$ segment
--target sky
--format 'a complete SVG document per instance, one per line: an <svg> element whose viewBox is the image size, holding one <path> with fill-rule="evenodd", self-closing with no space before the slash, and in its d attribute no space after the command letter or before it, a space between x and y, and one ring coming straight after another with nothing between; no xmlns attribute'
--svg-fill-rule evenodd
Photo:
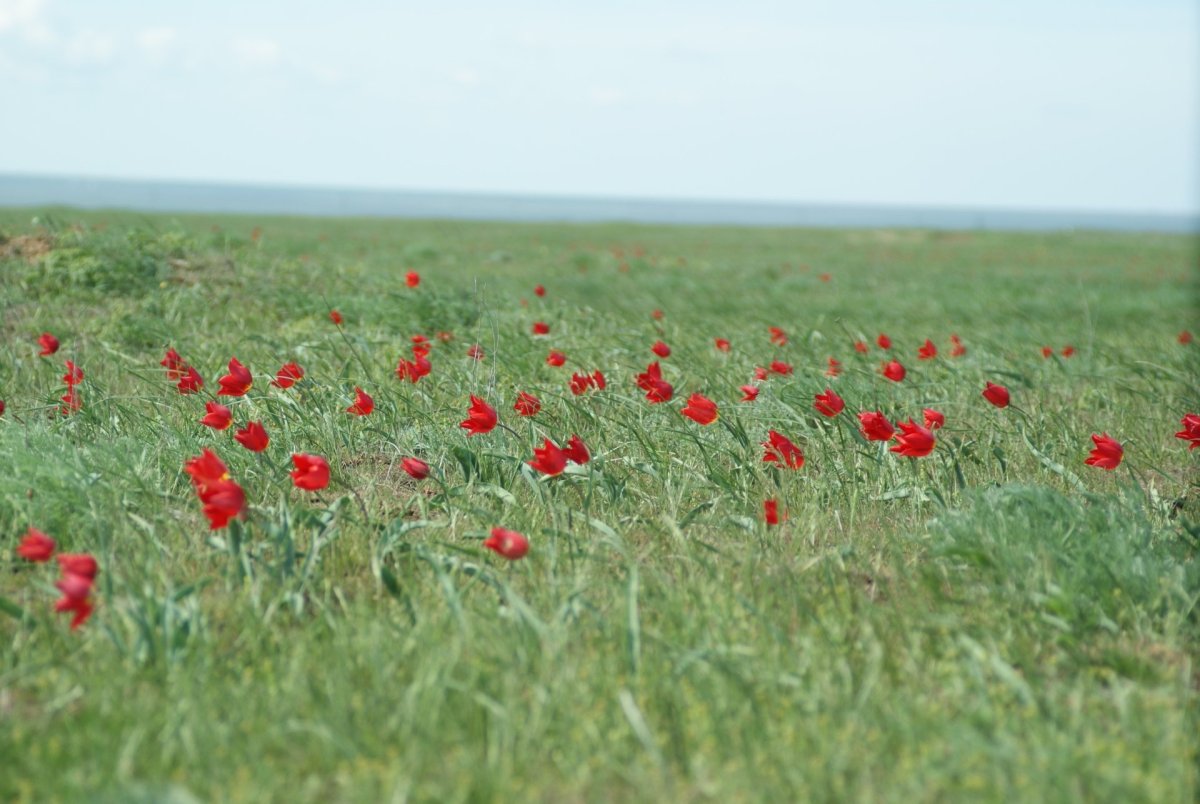
<svg viewBox="0 0 1200 804"><path fill-rule="evenodd" d="M0 0L0 172L398 189L856 204L1183 213L1200 213L1200 4L1193 0L809 0L724 2L657 0L409 3L211 0L201 3L119 0Z"/></svg>

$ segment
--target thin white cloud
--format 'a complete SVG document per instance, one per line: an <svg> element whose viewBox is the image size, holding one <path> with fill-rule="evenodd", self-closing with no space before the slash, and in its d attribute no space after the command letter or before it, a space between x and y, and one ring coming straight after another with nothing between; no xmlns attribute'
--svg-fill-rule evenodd
<svg viewBox="0 0 1200 804"><path fill-rule="evenodd" d="M39 21L44 4L44 0L0 0L0 34L10 30L19 30L23 28L35 26Z"/></svg>
<svg viewBox="0 0 1200 804"><path fill-rule="evenodd" d="M166 53L177 38L177 30L171 27L162 26L143 29L138 33L136 41L139 47L148 54L154 56L160 56Z"/></svg>
<svg viewBox="0 0 1200 804"><path fill-rule="evenodd" d="M244 64L250 66L268 67L277 65L280 61L282 56L282 49L279 43L273 39L257 37L237 37L231 43L231 49L235 57Z"/></svg>

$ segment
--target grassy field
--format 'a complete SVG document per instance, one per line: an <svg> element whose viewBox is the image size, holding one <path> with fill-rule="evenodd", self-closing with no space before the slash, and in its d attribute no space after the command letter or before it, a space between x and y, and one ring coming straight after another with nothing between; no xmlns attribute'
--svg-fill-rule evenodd
<svg viewBox="0 0 1200 804"><path fill-rule="evenodd" d="M101 213L0 211L0 400L0 799L148 801L789 800L1190 801L1198 794L1200 455L1174 436L1185 413L1200 411L1200 343L1180 344L1179 331L1200 327L1196 239L1159 235L947 233L171 217ZM54 608L58 567L18 559L15 548L30 525L99 560L94 615L76 631ZM247 513L228 528L211 530L182 465L209 447L246 491ZM924 407L946 415L930 456L905 459L859 434L859 411L920 423ZM197 423L233 355L254 372L252 391L230 401L236 426L222 433ZM593 459L548 478L526 465L545 436L562 444L577 433ZM660 365L675 398L651 405L635 384L659 338L672 348ZM294 489L289 473L293 452L326 456L333 480L322 492ZM171 346L205 378L203 393L180 395L159 364ZM394 373L416 333L430 337L432 372L414 385ZM470 438L460 427L472 393L494 404L502 427ZM769 430L789 436L807 457L798 471L762 462ZM481 544L495 525L527 535L529 555L510 563ZM1113 472L1084 464L1097 432L1124 444L1124 462ZM84 370L78 413L62 414L64 359ZM679 414L694 391L717 402L721 418L705 427ZM244 450L231 435L248 420L262 421L272 441L261 454ZM289 360L304 366L305 380L284 391L267 382ZM847 402L835 418L817 414L812 397L830 387ZM571 373L602 370L608 387L572 395ZM1009 387L1011 406L994 408L980 394L988 380ZM525 419L512 409L518 390L540 397L542 412ZM433 475L417 482L400 470L405 456L427 460ZM356 385L375 398L370 416L348 415ZM753 384L754 369L780 359L795 370ZM880 375L889 356L908 368L899 384ZM41 332L60 338L58 354L38 357ZM764 500L778 499L782 525L764 523ZM916 359L926 337L939 347L936 359ZM761 386L756 402L741 403L743 384ZM552 347L568 355L562 368L544 362ZM830 356L843 363L840 377L824 376ZM959 335L967 353L951 357L950 334ZM787 332L786 346L771 343L769 326Z"/></svg>

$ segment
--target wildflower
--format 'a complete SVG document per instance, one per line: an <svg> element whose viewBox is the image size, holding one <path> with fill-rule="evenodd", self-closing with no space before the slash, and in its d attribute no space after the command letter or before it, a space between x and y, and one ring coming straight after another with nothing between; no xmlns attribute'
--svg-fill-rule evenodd
<svg viewBox="0 0 1200 804"><path fill-rule="evenodd" d="M759 394L760 390L757 386L747 384L747 385L740 386L739 390L742 390L743 395L741 402L745 403L750 402L754 402Z"/></svg>
<svg viewBox="0 0 1200 804"><path fill-rule="evenodd" d="M582 440L578 435L572 434L566 445L561 449L568 460L579 465L584 465L590 461L590 454L588 449Z"/></svg>
<svg viewBox="0 0 1200 804"><path fill-rule="evenodd" d="M420 282L420 276L418 272L409 270L406 274L405 277L407 287L412 288L416 288Z"/></svg>
<svg viewBox="0 0 1200 804"><path fill-rule="evenodd" d="M401 379L408 379L415 384L421 378L428 375L431 371L431 362L423 356L419 356L415 355L413 361L409 361L402 358L399 360L396 371L397 377Z"/></svg>
<svg viewBox="0 0 1200 804"><path fill-rule="evenodd" d="M70 360L65 360L66 374L61 378L68 388L76 386L83 380L84 376L83 371Z"/></svg>
<svg viewBox="0 0 1200 804"><path fill-rule="evenodd" d="M782 329L776 326L770 326L769 328L770 339L771 343L782 347L788 343L788 336Z"/></svg>
<svg viewBox="0 0 1200 804"><path fill-rule="evenodd" d="M646 371L636 376L636 382L639 388L645 391L647 400L653 404L669 401L673 396L673 386L669 383L662 379L660 364L656 360L647 366Z"/></svg>
<svg viewBox="0 0 1200 804"><path fill-rule="evenodd" d="M888 441L894 436L894 429L889 421L882 413L878 412L863 412L858 414L862 433L867 440L874 441Z"/></svg>
<svg viewBox="0 0 1200 804"><path fill-rule="evenodd" d="M45 357L53 354L57 352L60 346L59 340L49 332L45 332L38 338L38 342L41 347L39 355Z"/></svg>
<svg viewBox="0 0 1200 804"><path fill-rule="evenodd" d="M79 411L82 407L82 400L74 386L68 386L67 392L61 398L63 404L61 411L65 416Z"/></svg>
<svg viewBox="0 0 1200 804"><path fill-rule="evenodd" d="M753 379L757 381L765 381L769 375L769 371L763 367L755 367L753 374Z"/></svg>
<svg viewBox="0 0 1200 804"><path fill-rule="evenodd" d="M661 340L657 340L651 347L651 351L659 357L664 359L670 356L671 352L670 347Z"/></svg>
<svg viewBox="0 0 1200 804"><path fill-rule="evenodd" d="M202 389L204 384L203 379L194 367L187 366L183 374L176 385L177 390L181 394L190 394L195 393Z"/></svg>
<svg viewBox="0 0 1200 804"><path fill-rule="evenodd" d="M94 610L91 594L94 582L94 574L90 577L70 572L66 572L55 585L63 595L55 602L55 612L69 612L74 615L70 625L71 630L76 630L85 623Z"/></svg>
<svg viewBox="0 0 1200 804"><path fill-rule="evenodd" d="M937 442L930 430L909 420L909 421L896 423L902 433L896 437L897 444L889 450L902 456L915 458L929 455Z"/></svg>
<svg viewBox="0 0 1200 804"><path fill-rule="evenodd" d="M266 449L269 443L269 436L260 422L251 421L242 429L235 432L234 439L249 451L260 452Z"/></svg>
<svg viewBox="0 0 1200 804"><path fill-rule="evenodd" d="M563 353L555 350L551 350L546 359L547 365L558 367L563 365L566 361L566 355Z"/></svg>
<svg viewBox="0 0 1200 804"><path fill-rule="evenodd" d="M466 430L468 436L487 433L494 429L497 424L498 418L495 409L482 399L471 395L466 419L460 423L460 427Z"/></svg>
<svg viewBox="0 0 1200 804"><path fill-rule="evenodd" d="M573 373L569 383L569 387L572 393L577 396L582 394L592 387L594 383L591 377L587 374Z"/></svg>
<svg viewBox="0 0 1200 804"><path fill-rule="evenodd" d="M1070 345L1065 345L1061 353L1064 358L1069 358L1073 356L1076 352L1075 346Z"/></svg>
<svg viewBox="0 0 1200 804"><path fill-rule="evenodd" d="M50 536L30 526L17 548L17 555L28 561L40 563L48 561L52 556L56 546L55 542Z"/></svg>
<svg viewBox="0 0 1200 804"><path fill-rule="evenodd" d="M801 469L805 461L804 455L798 446L785 436L771 429L768 434L768 441L761 443L765 451L761 462L768 463L775 463L796 470Z"/></svg>
<svg viewBox="0 0 1200 804"><path fill-rule="evenodd" d="M206 414L200 421L201 424L216 430L225 430L232 424L232 414L229 408L214 401L208 401L206 404Z"/></svg>
<svg viewBox="0 0 1200 804"><path fill-rule="evenodd" d="M1096 466L1110 471L1116 469L1123 459L1123 446L1119 443L1104 433L1099 435L1094 433L1091 437L1095 445L1085 463L1089 465Z"/></svg>
<svg viewBox="0 0 1200 804"><path fill-rule="evenodd" d="M532 333L535 335L546 335L550 333L550 326L544 322L538 321L532 325Z"/></svg>
<svg viewBox="0 0 1200 804"><path fill-rule="evenodd" d="M867 343L861 340L855 340L854 345L855 351L859 353L866 353L869 351L869 347Z"/></svg>
<svg viewBox="0 0 1200 804"><path fill-rule="evenodd" d="M228 364L229 373L219 378L219 387L218 396L243 396L252 386L253 380L251 372L234 356Z"/></svg>
<svg viewBox="0 0 1200 804"><path fill-rule="evenodd" d="M527 462L529 466L542 473L551 476L560 474L565 468L567 459L563 451L548 438L544 442L543 448L534 448L534 459Z"/></svg>
<svg viewBox="0 0 1200 804"><path fill-rule="evenodd" d="M355 392L355 400L345 411L353 415L362 416L369 415L374 409L374 399L365 392L361 388L356 386L354 390Z"/></svg>
<svg viewBox="0 0 1200 804"><path fill-rule="evenodd" d="M826 283L830 282L832 277L830 273L824 272L819 275L820 281Z"/></svg>
<svg viewBox="0 0 1200 804"><path fill-rule="evenodd" d="M1191 332L1187 330L1183 330L1178 334L1177 339L1179 344L1186 345L1192 342L1193 336Z"/></svg>
<svg viewBox="0 0 1200 804"><path fill-rule="evenodd" d="M1010 401L1010 395L1008 389L1003 386L994 384L988 381L981 395L991 404L999 408L1004 408L1008 406Z"/></svg>
<svg viewBox="0 0 1200 804"><path fill-rule="evenodd" d="M892 342L890 338L885 334L881 333L878 337L876 341L879 347L884 350L890 349Z"/></svg>
<svg viewBox="0 0 1200 804"><path fill-rule="evenodd" d="M466 353L468 357L478 361L484 359L485 355L484 351L478 344L474 344L469 347Z"/></svg>
<svg viewBox="0 0 1200 804"><path fill-rule="evenodd" d="M933 409L923 408L924 426L931 431L943 427L945 422L945 418L943 414Z"/></svg>
<svg viewBox="0 0 1200 804"><path fill-rule="evenodd" d="M952 344L951 353L950 351L951 357L960 357L965 355L967 351L961 340L957 334L951 334L950 339Z"/></svg>
<svg viewBox="0 0 1200 804"><path fill-rule="evenodd" d="M517 532L498 527L494 527L489 538L482 543L484 547L493 551L509 560L517 560L527 555L529 544L525 536Z"/></svg>
<svg viewBox="0 0 1200 804"><path fill-rule="evenodd" d="M731 351L731 344L728 339L717 337L714 341L715 348L719 351L727 353Z"/></svg>
<svg viewBox="0 0 1200 804"><path fill-rule="evenodd" d="M775 360L770 363L769 368L771 372L784 376L791 375L793 372L793 366L790 364L779 360Z"/></svg>
<svg viewBox="0 0 1200 804"><path fill-rule="evenodd" d="M777 526L780 521L778 510L778 503L776 499L768 499L764 501L764 520L768 526Z"/></svg>
<svg viewBox="0 0 1200 804"><path fill-rule="evenodd" d="M1189 451L1200 445L1200 415L1193 413L1187 413L1181 420L1181 424L1184 429L1174 435L1177 438L1190 441Z"/></svg>
<svg viewBox="0 0 1200 804"><path fill-rule="evenodd" d="M1050 358L1054 353L1054 349L1049 346L1043 346L1041 349L1041 353L1044 359Z"/></svg>
<svg viewBox="0 0 1200 804"><path fill-rule="evenodd" d="M519 392L513 408L520 416L527 417L536 415L541 410L541 404L539 399L535 396L523 391Z"/></svg>
<svg viewBox="0 0 1200 804"><path fill-rule="evenodd" d="M902 364L893 359L884 365L882 371L883 376L894 382L899 382L903 380L906 375L906 371Z"/></svg>
<svg viewBox="0 0 1200 804"><path fill-rule="evenodd" d="M294 362L288 362L281 366L271 384L273 386L282 389L287 389L291 387L305 376L305 371L301 366Z"/></svg>
<svg viewBox="0 0 1200 804"><path fill-rule="evenodd" d="M937 348L929 338L924 343L918 350L918 359L923 360L934 359L937 355Z"/></svg>
<svg viewBox="0 0 1200 804"><path fill-rule="evenodd" d="M714 402L698 393L694 393L689 397L687 405L680 411L683 415L703 426L709 425L718 418L718 408Z"/></svg>
<svg viewBox="0 0 1200 804"><path fill-rule="evenodd" d="M535 286L533 291L536 296L540 297L544 297L546 293L544 286L540 284Z"/></svg>
<svg viewBox="0 0 1200 804"><path fill-rule="evenodd" d="M195 488L199 492L220 481L229 479L229 474L226 466L215 453L204 447L200 456L188 460L184 466L184 470L190 477Z"/></svg>
<svg viewBox="0 0 1200 804"><path fill-rule="evenodd" d="M178 381L181 377L186 365L182 358L174 348L168 348L163 360L159 364L165 367L168 380L174 382Z"/></svg>
<svg viewBox="0 0 1200 804"><path fill-rule="evenodd" d="M243 488L230 478L226 465L213 453L205 447L199 457L191 459L185 463L184 469L190 476L198 496L203 504L203 512L210 522L210 529L216 530L225 527L231 519L239 515L244 508L245 498Z"/></svg>
<svg viewBox="0 0 1200 804"><path fill-rule="evenodd" d="M0 416L3 416L6 409L6 404L5 406L4 400L0 399Z"/></svg>
<svg viewBox="0 0 1200 804"><path fill-rule="evenodd" d="M664 312L660 309L655 308L652 312L651 315L654 320L662 320L664 317ZM627 265L626 268L627 271Z"/></svg>
<svg viewBox="0 0 1200 804"><path fill-rule="evenodd" d="M405 457L401 462L401 466L404 472L414 479L419 480L425 479L430 474L430 467L426 462L414 457Z"/></svg>
<svg viewBox="0 0 1200 804"><path fill-rule="evenodd" d="M842 370L842 363L831 356L828 360L827 368L825 372L825 376L832 377L836 377L840 375Z"/></svg>
<svg viewBox="0 0 1200 804"><path fill-rule="evenodd" d="M833 417L843 410L845 405L844 400L835 392L827 388L824 393L815 395L814 400L814 406L817 411L824 416L829 417Z"/></svg>
<svg viewBox="0 0 1200 804"><path fill-rule="evenodd" d="M73 554L63 553L58 555L57 561L62 572L69 575L76 575L93 581L98 573L98 564L95 558L89 554Z"/></svg>
<svg viewBox="0 0 1200 804"><path fill-rule="evenodd" d="M320 456L308 454L292 454L292 460L295 468L290 474L296 487L304 490L315 491L328 487L330 476L330 468L326 460Z"/></svg>
<svg viewBox="0 0 1200 804"><path fill-rule="evenodd" d="M334 309L330 311L329 316L330 320L336 325L340 326L343 322L343 317L338 310Z"/></svg>
<svg viewBox="0 0 1200 804"><path fill-rule="evenodd" d="M592 373L592 383L598 390L602 390L606 388L606 380L605 375L598 369Z"/></svg>

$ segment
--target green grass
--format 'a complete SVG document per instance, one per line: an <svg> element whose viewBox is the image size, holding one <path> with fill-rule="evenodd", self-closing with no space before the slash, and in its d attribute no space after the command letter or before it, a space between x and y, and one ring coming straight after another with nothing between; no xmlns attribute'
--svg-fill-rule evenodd
<svg viewBox="0 0 1200 804"><path fill-rule="evenodd" d="M0 400L0 600L0 777L2 800L561 800L1184 801L1197 797L1200 455L1173 436L1184 413L1200 410L1198 344L1179 345L1177 332L1198 327L1196 239L1162 235L830 231L144 216L112 213L0 211ZM255 371L255 389L232 405L237 423L261 418L273 441L261 457L197 423L205 396L179 396L157 364L169 344L200 370L210 392L233 354ZM55 568L21 562L13 548L30 524L100 561L96 614L76 633L53 611ZM253 509L234 530L210 531L181 465L207 445L225 459ZM913 462L857 436L856 411L919 419L924 406L947 415L934 454ZM561 441L578 432L596 456L586 468L546 481L523 467L543 435ZM662 366L676 400L650 406L632 383L660 336L674 351ZM293 450L327 456L335 482L320 494L293 490L286 470ZM455 335L433 345L433 374L414 386L393 376L413 333ZM471 393L490 399L509 428L467 439L458 426ZM769 428L793 437L808 457L801 471L777 471L760 461ZM511 565L480 547L495 524L527 534L530 556ZM1125 462L1111 474L1082 463L1101 430L1125 444ZM775 357L795 364L795 375L768 379L756 404L740 404L739 386ZM59 414L64 358L84 369L82 412ZM677 412L694 390L718 402L721 420L703 429ZM569 372L602 369L609 388L576 398L567 391ZM881 331L910 373L900 385L879 376ZM306 382L284 393L266 382L289 359L306 367ZM833 421L815 414L811 397L832 386L848 403ZM357 384L375 396L376 412L362 420L343 413ZM537 393L545 407L532 422L510 410L518 389ZM987 379L1009 386L1014 404L999 411L979 397ZM398 466L408 454L428 460L436 476L416 484ZM789 519L776 529L761 522L763 499L777 496ZM48 329L63 341L58 356L39 359L34 339ZM926 336L940 346L936 361L915 359ZM563 369L543 363L551 345L570 356ZM1041 346L1078 348L1076 355L1042 359ZM789 332L787 347L768 343L769 324ZM968 354L949 358L949 334L961 335ZM845 363L842 377L823 377L829 356ZM533 320L551 323L549 338L530 337ZM729 356L712 348L716 335L733 340ZM331 306L345 315L344 332L327 320ZM408 269L422 273L418 290L403 285ZM474 342L487 352L479 363L464 356Z"/></svg>

